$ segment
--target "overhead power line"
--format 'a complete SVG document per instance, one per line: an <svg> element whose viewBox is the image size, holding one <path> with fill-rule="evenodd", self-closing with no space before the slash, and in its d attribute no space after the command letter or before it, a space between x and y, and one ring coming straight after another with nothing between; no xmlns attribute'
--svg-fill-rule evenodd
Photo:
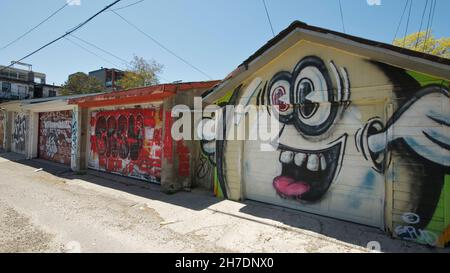
<svg viewBox="0 0 450 273"><path fill-rule="evenodd" d="M0 48L0 51L5 49L9 47L11 45L17 42L37 28L46 22L62 10L69 5L70 2L66 2L65 4L51 14L42 21L35 26L30 29L12 41Z"/></svg>
<svg viewBox="0 0 450 273"><path fill-rule="evenodd" d="M71 34L85 25L96 17L116 4L122 0L117 0L105 7L89 18L78 25L57 38L49 42L37 49L23 57L16 61L13 61L10 65L3 67L0 71L2 71L18 63L31 56L45 48Z"/></svg>
<svg viewBox="0 0 450 273"><path fill-rule="evenodd" d="M129 63L130 62L126 60L104 49L94 44L79 37L73 34L69 35L71 36L82 42L103 52L115 58L128 65Z"/></svg>
<svg viewBox="0 0 450 273"><path fill-rule="evenodd" d="M397 37L398 32L400 28L404 16L409 3L409 0L406 0L406 1L402 14L400 18L400 20L397 27L394 37L392 41L393 44L394 42Z"/></svg>
<svg viewBox="0 0 450 273"><path fill-rule="evenodd" d="M112 9L111 11L119 17L125 22L139 32L151 40L155 43L160 47L169 53L174 56L187 65L196 71L200 73L206 77L211 80L213 78L183 58L175 53L160 42L142 30L134 24Z"/></svg>
<svg viewBox="0 0 450 273"><path fill-rule="evenodd" d="M430 11L427 26L427 31L423 47L423 51L425 52L427 43L429 38L431 37L432 27L434 19L436 4L437 4L437 0L432 1L430 8Z"/></svg>
<svg viewBox="0 0 450 273"><path fill-rule="evenodd" d="M437 2L437 0L434 0L434 5L431 19L430 24L430 28L429 26L430 32L430 36L432 32L432 29L434 21L435 14Z"/></svg>
<svg viewBox="0 0 450 273"><path fill-rule="evenodd" d="M341 0L339 0L340 13L341 17L342 29L343 27L343 32L346 33L344 21L344 16L342 7Z"/></svg>
<svg viewBox="0 0 450 273"><path fill-rule="evenodd" d="M265 10L266 14L271 30L272 33L275 38L275 34L274 30L270 17L267 6L265 0L262 0Z"/></svg>
<svg viewBox="0 0 450 273"><path fill-rule="evenodd" d="M407 20L405 31L403 42L403 47L405 47L406 38L409 26L410 18L412 9L413 1L414 0L411 0L410 3L408 15Z"/></svg>
<svg viewBox="0 0 450 273"><path fill-rule="evenodd" d="M434 4L434 0L431 0L430 10L429 11L427 23L426 30L426 35L425 39L427 38L430 26L431 17Z"/></svg>
<svg viewBox="0 0 450 273"><path fill-rule="evenodd" d="M74 41L68 37L64 37L64 39L65 39L83 50L95 56L100 59L113 65L114 66L119 68L123 70L124 69L120 66L101 56L90 50L78 43Z"/></svg>
<svg viewBox="0 0 450 273"><path fill-rule="evenodd" d="M109 55L114 57L119 60L120 60L126 64L127 68L121 67L123 66L118 65L111 61L99 55L67 37L64 38L67 40L78 47L91 54L115 66L122 70L126 71L130 68L129 63L129 62L122 58L116 55L111 53L105 49L98 46L90 42L80 38L72 34L70 36L79 40L86 44L99 50ZM166 82L171 82L171 81L164 77L160 75L157 76Z"/></svg>
<svg viewBox="0 0 450 273"><path fill-rule="evenodd" d="M415 49L417 48L419 41L420 37L420 33L422 30L424 20L426 12L428 6L429 0L426 0L425 7L424 7L421 19L419 30L417 36L416 42L415 45Z"/></svg>
<svg viewBox="0 0 450 273"><path fill-rule="evenodd" d="M431 32L432 28L434 21L435 13L437 4L437 0L434 0L434 3L433 12L430 24L430 30Z"/></svg>
<svg viewBox="0 0 450 273"><path fill-rule="evenodd" d="M109 10L110 12L120 10L133 6L142 2L146 0L140 0L138 1L137 1L128 5L124 6Z"/></svg>

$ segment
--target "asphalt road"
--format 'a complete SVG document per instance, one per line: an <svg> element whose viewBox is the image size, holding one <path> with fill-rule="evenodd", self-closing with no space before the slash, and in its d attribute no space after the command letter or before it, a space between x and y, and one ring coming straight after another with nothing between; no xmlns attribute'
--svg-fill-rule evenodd
<svg viewBox="0 0 450 273"><path fill-rule="evenodd" d="M380 242L381 251L404 252L431 252L442 251L408 242L391 239L379 230L350 223L252 202L241 203L217 199L206 193L196 192L167 195L160 192L158 186L144 184L125 179L118 179L114 176L95 173L77 175L57 166L34 160L13 162L0 157L0 252L368 252L367 243L373 241Z"/></svg>

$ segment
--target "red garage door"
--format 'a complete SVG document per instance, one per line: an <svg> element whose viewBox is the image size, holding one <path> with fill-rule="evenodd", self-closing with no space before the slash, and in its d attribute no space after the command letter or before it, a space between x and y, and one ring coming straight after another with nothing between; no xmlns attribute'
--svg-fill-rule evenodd
<svg viewBox="0 0 450 273"><path fill-rule="evenodd" d="M38 144L39 158L48 160L68 165L70 165L71 159L71 138L72 130L71 126L72 118L72 111L45 112L39 114L39 140Z"/></svg>
<svg viewBox="0 0 450 273"><path fill-rule="evenodd" d="M94 169L104 171L140 179L155 183L160 183L161 176L162 136L162 119L161 108L154 108L150 109L130 109L93 112L91 116L91 126L90 149L88 167Z"/></svg>

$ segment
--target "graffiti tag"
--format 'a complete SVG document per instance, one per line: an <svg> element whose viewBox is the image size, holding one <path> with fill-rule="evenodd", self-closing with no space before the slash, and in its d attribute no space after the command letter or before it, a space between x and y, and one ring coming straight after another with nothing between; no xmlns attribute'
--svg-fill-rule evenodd
<svg viewBox="0 0 450 273"><path fill-rule="evenodd" d="M106 171L151 181L160 181L161 174L162 140L161 114L156 115L156 109L127 109L129 110L102 111L97 113L93 113L91 120L91 153L90 157L91 161L90 165Z"/></svg>
<svg viewBox="0 0 450 273"><path fill-rule="evenodd" d="M27 128L26 115L22 113L18 113L15 117L14 122L14 129L12 137L13 137L13 141L14 147L16 152L21 152L25 151L25 141L27 132Z"/></svg>
<svg viewBox="0 0 450 273"><path fill-rule="evenodd" d="M417 241L425 243L432 246L436 245L438 238L436 234L430 231L426 230L418 229L412 225L420 222L420 216L416 214L412 213L403 213L402 218L406 225L400 225L395 228L395 232L401 239L413 241Z"/></svg>

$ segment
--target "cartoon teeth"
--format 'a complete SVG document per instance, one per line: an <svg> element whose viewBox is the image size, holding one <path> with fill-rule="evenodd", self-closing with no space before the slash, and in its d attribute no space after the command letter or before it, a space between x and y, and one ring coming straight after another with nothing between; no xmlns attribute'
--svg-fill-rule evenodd
<svg viewBox="0 0 450 273"><path fill-rule="evenodd" d="M326 160L323 154L322 156L321 154L320 158L320 162L321 170L325 170L327 166Z"/></svg>
<svg viewBox="0 0 450 273"><path fill-rule="evenodd" d="M294 158L294 161L295 165L300 166L298 167L302 166L305 161L307 157L307 155L303 153L297 153Z"/></svg>
<svg viewBox="0 0 450 273"><path fill-rule="evenodd" d="M318 171L319 169L319 159L318 155L314 154L312 154L308 157L307 168L308 170L313 171Z"/></svg>
<svg viewBox="0 0 450 273"><path fill-rule="evenodd" d="M322 154L307 154L299 152L295 153L291 151L283 151L280 156L280 162L286 164L290 164L294 163L298 167L305 167L309 170L315 172L320 170L324 171L327 167L326 157ZM306 166L304 165L306 161Z"/></svg>
<svg viewBox="0 0 450 273"><path fill-rule="evenodd" d="M290 151L284 151L286 152L282 152L280 157L280 161L283 163L288 164L292 162L294 155L294 153Z"/></svg>

